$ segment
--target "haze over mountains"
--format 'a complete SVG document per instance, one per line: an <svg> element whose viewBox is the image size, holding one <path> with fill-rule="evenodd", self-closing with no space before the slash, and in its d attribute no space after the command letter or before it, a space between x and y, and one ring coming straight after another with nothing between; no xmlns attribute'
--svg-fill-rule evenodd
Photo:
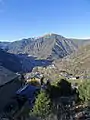
<svg viewBox="0 0 90 120"><path fill-rule="evenodd" d="M21 64L21 62L23 67L27 71L31 70L30 67L33 68L35 66L47 66L49 61L49 64L51 64L50 61L51 61L66 57L66 56L71 54L72 53L77 51L78 49L79 48L84 45L84 46L90 43L90 40L85 40L73 39L69 39L64 37L60 35L54 34L48 34L41 37L35 38L24 39L19 41L11 42L0 42L0 48L4 49L4 51L0 50L1 51L0 56L2 53L2 56L0 58L2 64L4 60L4 64L6 68L7 66L8 68L7 63L5 65L5 59L2 58L7 58L6 59L14 62L13 65L14 65L13 68L18 67L18 65L16 65L16 63ZM17 60L18 58L19 62ZM9 62L8 60L7 62ZM4 54L4 57L3 56Z"/></svg>

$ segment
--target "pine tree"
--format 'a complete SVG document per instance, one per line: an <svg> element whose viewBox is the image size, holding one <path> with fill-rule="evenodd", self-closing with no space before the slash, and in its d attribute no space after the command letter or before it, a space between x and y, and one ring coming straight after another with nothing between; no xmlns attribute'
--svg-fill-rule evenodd
<svg viewBox="0 0 90 120"><path fill-rule="evenodd" d="M50 100L48 96L45 92L46 91L41 91L36 100L35 104L33 108L32 114L35 116L42 118L46 118L50 113L51 111L50 107L51 107L50 103L51 104Z"/></svg>

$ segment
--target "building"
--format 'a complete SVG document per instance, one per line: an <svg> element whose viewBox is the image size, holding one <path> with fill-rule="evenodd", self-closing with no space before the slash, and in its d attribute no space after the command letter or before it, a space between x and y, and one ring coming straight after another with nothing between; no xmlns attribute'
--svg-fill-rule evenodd
<svg viewBox="0 0 90 120"><path fill-rule="evenodd" d="M41 74L37 72L32 75L30 76L27 76L27 80L26 78L27 83L36 82L40 84L41 86L41 79L44 78L43 74Z"/></svg>
<svg viewBox="0 0 90 120"><path fill-rule="evenodd" d="M76 77L71 76L69 79L70 80L76 80Z"/></svg>
<svg viewBox="0 0 90 120"><path fill-rule="evenodd" d="M2 109L4 109L7 104L8 106L8 103L12 102L14 96L16 91L21 87L21 83L18 79L18 75L1 66L0 67L0 112L4 110Z"/></svg>
<svg viewBox="0 0 90 120"><path fill-rule="evenodd" d="M21 88L16 92L17 98L20 98L18 100L20 101L18 101L20 106L24 106L22 104L27 101L29 102L29 106L31 107L32 106L34 101L35 101L35 98L37 94L40 90L40 87L38 87L28 84L27 84Z"/></svg>
<svg viewBox="0 0 90 120"><path fill-rule="evenodd" d="M29 99L31 98L31 100L34 94L35 96L35 92L41 89L39 88L41 87L37 87L29 84L26 84L26 85L22 87L18 90L16 91L16 95L25 96Z"/></svg>

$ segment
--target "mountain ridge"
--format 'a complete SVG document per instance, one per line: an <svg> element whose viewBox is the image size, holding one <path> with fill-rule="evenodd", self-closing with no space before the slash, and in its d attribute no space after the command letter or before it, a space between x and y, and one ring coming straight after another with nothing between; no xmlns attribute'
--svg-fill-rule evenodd
<svg viewBox="0 0 90 120"><path fill-rule="evenodd" d="M80 47L84 46L90 43L90 40L86 40L70 39L64 37L60 35L54 34L47 34L45 35L37 38L33 38L23 39L19 41L9 42L0 42L0 49L1 47L4 51L3 50L4 57L3 56L0 56L0 58L2 61L3 65L5 64L7 65L3 67L10 68L10 70L14 70L9 66L8 67L7 61L3 58L9 59L8 63L9 62L10 64L10 58L11 60L15 62L13 66L14 69L18 70L17 67L20 66L16 63L18 63L22 66L23 70L21 70L26 72L29 71L29 72L36 66L40 66L44 67L50 65L52 62L53 61L67 57L73 53L76 53Z"/></svg>
<svg viewBox="0 0 90 120"><path fill-rule="evenodd" d="M57 34L51 33L50 34L46 34L43 36L42 36L35 38L21 39L23 40L11 42L6 45L5 43L4 48L7 52L17 54L26 54L42 59L53 59L62 58L68 55L77 50L79 46L85 44L86 41L87 43L90 42L89 40L82 41L77 39L69 39Z"/></svg>

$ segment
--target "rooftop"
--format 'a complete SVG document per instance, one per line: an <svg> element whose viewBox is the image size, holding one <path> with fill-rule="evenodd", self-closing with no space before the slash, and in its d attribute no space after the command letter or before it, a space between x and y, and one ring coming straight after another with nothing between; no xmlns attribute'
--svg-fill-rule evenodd
<svg viewBox="0 0 90 120"><path fill-rule="evenodd" d="M17 74L14 73L7 69L2 66L0 66L0 86L1 86L9 82L18 76L17 75Z"/></svg>

